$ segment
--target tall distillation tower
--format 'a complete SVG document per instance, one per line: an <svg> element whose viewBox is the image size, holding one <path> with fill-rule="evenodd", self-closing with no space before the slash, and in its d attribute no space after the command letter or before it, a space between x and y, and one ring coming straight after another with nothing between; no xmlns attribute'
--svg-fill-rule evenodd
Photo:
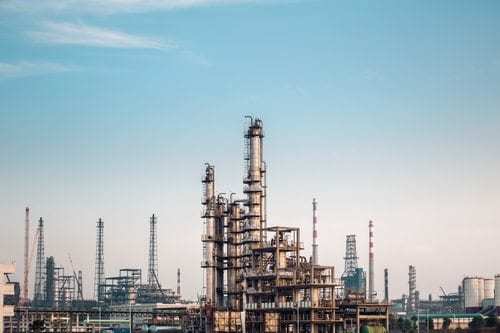
<svg viewBox="0 0 500 333"><path fill-rule="evenodd" d="M104 283L104 238L104 223L101 218L99 218L96 225L96 256L95 267L94 290L94 296L97 301L100 302L102 301L102 286Z"/></svg>
<svg viewBox="0 0 500 333"><path fill-rule="evenodd" d="M157 225L158 221L157 217L153 214L150 219L150 235L149 240L148 273L148 285L151 287L157 286L156 287L160 288L157 282L158 276L158 271L157 248Z"/></svg>
<svg viewBox="0 0 500 333"><path fill-rule="evenodd" d="M40 217L38 223L38 228L37 233L38 237L37 244L36 265L35 274L34 299L34 304L39 304L44 301L45 296L44 289L45 283L44 279L45 275L44 273L45 267L44 242L44 222L42 217Z"/></svg>
<svg viewBox="0 0 500 333"><path fill-rule="evenodd" d="M246 216L245 233L244 240L245 244L244 255L250 254L250 250L267 239L265 230L266 226L266 168L263 159L263 122L259 119L254 119L251 117L246 117L250 119L250 124L245 135L246 149L245 157L246 165L246 174L244 180L244 188L243 192L247 195L247 202L248 210ZM251 264L247 261L245 266L247 267Z"/></svg>
<svg viewBox="0 0 500 333"><path fill-rule="evenodd" d="M202 217L204 220L204 234L202 235L203 247L203 258L202 267L205 268L205 300L208 305L214 305L215 301L215 278L216 274L215 245L216 240L215 237L216 232L215 219L215 167L209 164L206 164L205 175L202 180L203 188L203 196L202 203L204 207L204 211Z"/></svg>

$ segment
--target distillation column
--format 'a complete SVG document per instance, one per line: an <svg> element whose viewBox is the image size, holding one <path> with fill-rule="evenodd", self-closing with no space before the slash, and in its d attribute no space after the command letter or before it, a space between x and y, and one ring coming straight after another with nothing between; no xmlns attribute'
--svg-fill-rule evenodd
<svg viewBox="0 0 500 333"><path fill-rule="evenodd" d="M245 158L247 165L247 173L244 179L244 192L247 196L247 201L248 211L246 215L247 221L245 228L246 231L245 236L245 254L249 254L250 250L261 242L266 240L266 234L264 229L266 228L266 215L265 208L266 192L265 175L266 171L263 159L263 125L260 119L251 119L251 123L245 135L247 152Z"/></svg>
<svg viewBox="0 0 500 333"><path fill-rule="evenodd" d="M225 270L224 263L224 236L227 214L226 210L227 202L225 197L220 193L217 198L215 217L215 266L216 266L215 270L216 274L215 279L215 283L216 301L215 306L218 307L224 306L224 268Z"/></svg>
<svg viewBox="0 0 500 333"><path fill-rule="evenodd" d="M241 245L241 230L240 225L242 218L242 208L238 201L234 202L231 202L229 206L228 240L228 271L227 275L228 279L227 283L228 287L229 305L232 310L241 310L242 300L242 290L241 286L242 280L242 268L241 257L242 253L240 243Z"/></svg>
<svg viewBox="0 0 500 333"><path fill-rule="evenodd" d="M205 268L206 303L209 305L215 305L215 270L216 266L215 255L215 237L216 233L215 212L215 171L212 165L206 164L205 175L202 181L203 185L203 198L202 203L204 206L204 212L202 217L204 218L205 230L202 239L204 243L204 248L202 268Z"/></svg>

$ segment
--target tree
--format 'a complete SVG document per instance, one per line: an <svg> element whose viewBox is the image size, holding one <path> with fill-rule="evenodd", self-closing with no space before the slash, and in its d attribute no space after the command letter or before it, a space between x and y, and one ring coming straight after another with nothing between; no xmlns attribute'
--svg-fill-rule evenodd
<svg viewBox="0 0 500 333"><path fill-rule="evenodd" d="M483 327L485 326L485 322L483 318L481 317L474 317L472 321L469 323L469 327L473 332L477 331Z"/></svg>
<svg viewBox="0 0 500 333"><path fill-rule="evenodd" d="M486 320L485 325L488 327L496 327L498 322L496 315L490 315Z"/></svg>
<svg viewBox="0 0 500 333"><path fill-rule="evenodd" d="M443 323L443 327L442 327L444 330L448 330L451 324L451 319L449 318L444 318Z"/></svg>

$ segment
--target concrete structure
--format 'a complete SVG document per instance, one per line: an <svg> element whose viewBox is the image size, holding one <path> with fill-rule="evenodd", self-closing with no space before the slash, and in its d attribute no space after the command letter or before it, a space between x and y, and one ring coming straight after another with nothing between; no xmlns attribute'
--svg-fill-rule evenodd
<svg viewBox="0 0 500 333"><path fill-rule="evenodd" d="M8 275L15 273L15 266L12 264L0 264L0 333L4 333L4 317L14 317L14 305L4 305L4 296L10 295L14 295L14 285L10 281Z"/></svg>

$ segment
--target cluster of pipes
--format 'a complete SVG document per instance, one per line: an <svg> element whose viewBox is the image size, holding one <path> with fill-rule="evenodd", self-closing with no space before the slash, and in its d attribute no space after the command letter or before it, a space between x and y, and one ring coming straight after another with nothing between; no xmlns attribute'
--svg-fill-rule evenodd
<svg viewBox="0 0 500 333"><path fill-rule="evenodd" d="M261 120L249 117L250 124L245 134L246 148L245 156L246 166L246 174L243 181L246 198L241 200L234 199L232 193L228 198L224 193L216 194L215 185L215 169L213 165L207 164L205 170L205 175L202 181L203 185L203 197L205 232L203 236L204 248L204 259L202 267L206 268L205 272L206 304L216 308L226 306L235 310L241 310L243 306L243 294L244 270L257 267L251 261L251 249L266 241L266 168L263 159L263 124ZM224 304L224 270L227 270L227 294L228 304ZM227 244L225 253L223 244Z"/></svg>

